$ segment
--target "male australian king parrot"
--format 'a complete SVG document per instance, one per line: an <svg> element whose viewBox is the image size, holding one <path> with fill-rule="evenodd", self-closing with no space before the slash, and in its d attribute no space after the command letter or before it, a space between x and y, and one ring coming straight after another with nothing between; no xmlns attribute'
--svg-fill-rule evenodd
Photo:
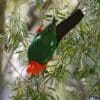
<svg viewBox="0 0 100 100"><path fill-rule="evenodd" d="M80 9L77 10L69 17L65 20L60 23L60 24L57 25L55 24L56 22L54 18L51 24L50 24L42 30L38 32L38 33L34 38L31 44L28 49L28 61L29 59L28 63L27 72L31 75L35 75L42 71L44 68L45 70L45 66L47 62L51 59L60 41L66 34L67 33L77 24L80 22L84 15Z"/></svg>

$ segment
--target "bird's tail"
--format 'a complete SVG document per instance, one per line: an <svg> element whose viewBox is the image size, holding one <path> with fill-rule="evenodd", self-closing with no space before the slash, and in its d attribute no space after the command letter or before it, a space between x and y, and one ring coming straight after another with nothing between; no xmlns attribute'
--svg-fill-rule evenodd
<svg viewBox="0 0 100 100"><path fill-rule="evenodd" d="M57 25L56 30L57 34L57 38L58 44L60 40L72 29L75 25L79 23L84 16L84 15L80 9L77 9L74 13L65 20L61 22L61 23Z"/></svg>

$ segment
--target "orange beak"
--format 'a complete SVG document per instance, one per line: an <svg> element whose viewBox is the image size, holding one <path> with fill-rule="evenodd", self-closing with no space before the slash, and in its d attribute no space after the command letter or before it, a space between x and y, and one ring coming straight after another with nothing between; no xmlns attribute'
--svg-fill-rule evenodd
<svg viewBox="0 0 100 100"><path fill-rule="evenodd" d="M45 69L45 66L40 64L41 63L39 63L35 61L31 61L28 63L27 72L28 74L32 76L32 75L36 75L40 73L41 71Z"/></svg>

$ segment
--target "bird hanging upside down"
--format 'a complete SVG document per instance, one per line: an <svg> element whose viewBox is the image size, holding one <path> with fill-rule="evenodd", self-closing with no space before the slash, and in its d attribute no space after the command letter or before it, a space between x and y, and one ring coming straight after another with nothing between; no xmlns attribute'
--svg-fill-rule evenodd
<svg viewBox="0 0 100 100"><path fill-rule="evenodd" d="M31 75L35 75L40 73L38 72L40 72L46 68L45 66L47 62L51 59L60 41L74 26L80 22L84 15L80 9L77 10L67 19L61 22L61 23L56 26L55 22L56 24L55 17L52 22L52 23L48 25L48 26L43 29L43 27L38 29L37 31L38 33L34 38L31 44L28 49L28 60L29 60L28 62L27 73Z"/></svg>

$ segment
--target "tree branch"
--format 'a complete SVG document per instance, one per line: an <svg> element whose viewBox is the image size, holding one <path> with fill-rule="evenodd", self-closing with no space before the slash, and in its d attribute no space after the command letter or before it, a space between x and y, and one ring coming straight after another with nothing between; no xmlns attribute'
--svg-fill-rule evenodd
<svg viewBox="0 0 100 100"><path fill-rule="evenodd" d="M3 52L4 40L4 35L5 37L4 33L4 29L5 19L5 15L6 1L8 0L0 0L0 91L2 94L3 83L4 75L3 77L2 69L3 65L2 67L3 57ZM2 99L1 96L0 99Z"/></svg>

